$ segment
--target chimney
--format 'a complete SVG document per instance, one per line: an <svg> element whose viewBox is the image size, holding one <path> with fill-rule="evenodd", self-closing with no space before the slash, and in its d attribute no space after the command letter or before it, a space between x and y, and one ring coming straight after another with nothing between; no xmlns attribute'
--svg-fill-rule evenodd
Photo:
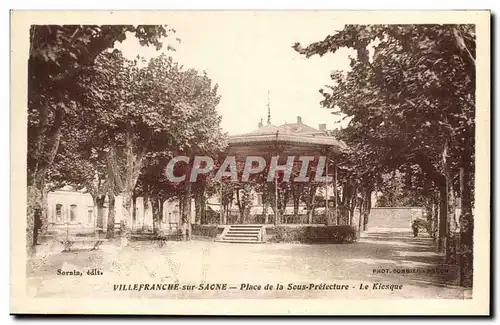
<svg viewBox="0 0 500 325"><path fill-rule="evenodd" d="M297 116L297 123L298 125L302 125L302 120L301 116Z"/></svg>
<svg viewBox="0 0 500 325"><path fill-rule="evenodd" d="M258 124L258 128L264 127L263 126L263 119L261 118L260 122Z"/></svg>
<svg viewBox="0 0 500 325"><path fill-rule="evenodd" d="M321 132L325 133L326 131L326 124L319 124L318 126L318 130Z"/></svg>

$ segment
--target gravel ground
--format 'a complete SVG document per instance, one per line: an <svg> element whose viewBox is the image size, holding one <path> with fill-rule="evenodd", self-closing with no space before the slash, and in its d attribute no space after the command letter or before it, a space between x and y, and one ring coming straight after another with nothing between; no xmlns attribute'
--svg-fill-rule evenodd
<svg viewBox="0 0 500 325"><path fill-rule="evenodd" d="M160 298L278 298L378 299L403 298L423 299L436 298L463 299L470 296L470 292L457 286L457 267L442 264L443 256L436 253L432 239L425 237L413 238L409 232L381 232L364 234L358 242L350 244L235 244L196 240L188 242L169 242L161 248L154 242L130 242L128 246L122 247L119 240L106 243L97 251L61 252L62 247L55 242L39 245L28 261L28 289L30 295L38 297L67 298L75 297ZM57 271L64 272L78 271L83 275L60 275ZM177 290L168 290L168 284L179 284ZM87 275L90 270L97 270L100 275ZM140 290L133 290L135 284ZM210 287L218 284L218 289Z"/></svg>

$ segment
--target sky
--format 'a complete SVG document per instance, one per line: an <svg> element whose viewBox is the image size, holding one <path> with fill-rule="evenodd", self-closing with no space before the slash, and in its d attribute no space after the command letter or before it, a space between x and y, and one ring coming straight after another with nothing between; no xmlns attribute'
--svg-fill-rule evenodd
<svg viewBox="0 0 500 325"><path fill-rule="evenodd" d="M296 122L297 116L301 116L303 123L317 128L319 123L326 123L328 129L339 128L338 117L331 114L331 110L321 107L320 103L322 96L318 90L331 83L330 76L331 71L348 69L349 55L355 55L351 50L343 49L334 54L328 54L322 57L315 56L308 59L293 50L291 46L297 41L304 46L316 41L322 40L328 35L342 29L344 25L335 20L331 12L275 12L271 11L261 12L242 11L238 12L218 11L172 12L165 16L165 24L176 30L175 36L164 40L177 50L166 53L188 68L193 68L206 72L213 82L218 84L221 100L218 109L222 117L222 130L231 134L242 134L256 129L261 118L267 122L267 94L269 90L272 125ZM129 37L122 43L118 43L114 46L121 50L126 57L133 58L139 55L148 58L167 51L165 45L161 51L140 46L134 37ZM179 37L180 43L174 39Z"/></svg>

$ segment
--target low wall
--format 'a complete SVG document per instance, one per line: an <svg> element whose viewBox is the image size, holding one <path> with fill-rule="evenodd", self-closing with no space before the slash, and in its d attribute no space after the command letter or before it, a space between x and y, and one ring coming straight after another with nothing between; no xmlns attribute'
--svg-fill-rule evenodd
<svg viewBox="0 0 500 325"><path fill-rule="evenodd" d="M328 243L332 244L347 243L353 243L356 239L356 229L348 225L338 226L294 225L280 225L273 227L266 227L264 240L268 242L301 243L305 243L309 244L316 243Z"/></svg>
<svg viewBox="0 0 500 325"><path fill-rule="evenodd" d="M223 225L200 225L194 224L191 226L192 232L192 236L206 237L211 238L215 238L223 232L225 226Z"/></svg>

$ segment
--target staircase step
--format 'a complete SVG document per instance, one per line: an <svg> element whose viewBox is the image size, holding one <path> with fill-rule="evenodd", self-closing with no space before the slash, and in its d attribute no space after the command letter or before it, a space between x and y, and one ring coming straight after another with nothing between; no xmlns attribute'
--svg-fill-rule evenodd
<svg viewBox="0 0 500 325"><path fill-rule="evenodd" d="M223 238L228 239L259 239L259 237L257 236L226 236Z"/></svg>
<svg viewBox="0 0 500 325"><path fill-rule="evenodd" d="M238 228L240 229L247 228L260 229L263 227L255 226L233 226L235 225L229 227L234 229Z"/></svg>
<svg viewBox="0 0 500 325"><path fill-rule="evenodd" d="M253 237L251 238L255 237L258 237L258 234L226 234L227 237Z"/></svg>
<svg viewBox="0 0 500 325"><path fill-rule="evenodd" d="M248 235L241 236L235 235L237 236L233 235L228 235L223 238L241 238L246 239L246 238L250 239L254 239L258 238L258 236Z"/></svg>
<svg viewBox="0 0 500 325"><path fill-rule="evenodd" d="M264 226L260 225L230 225L226 230L223 237L216 241L220 242L233 243L264 243L260 237L261 232Z"/></svg>
<svg viewBox="0 0 500 325"><path fill-rule="evenodd" d="M241 234L245 235L243 234L257 235L261 232L259 231L238 231L230 230L226 233L231 234Z"/></svg>
<svg viewBox="0 0 500 325"><path fill-rule="evenodd" d="M222 239L244 239L253 240L257 240L260 238L256 236L255 237L243 236L227 236Z"/></svg>
<svg viewBox="0 0 500 325"><path fill-rule="evenodd" d="M223 240L217 240L217 242L232 243L240 243L257 244L261 244L265 242L254 240L253 241L247 240L227 240L221 239Z"/></svg>
<svg viewBox="0 0 500 325"><path fill-rule="evenodd" d="M229 229L228 231L234 232L237 233L258 233L261 231L259 230L239 230Z"/></svg>
<svg viewBox="0 0 500 325"><path fill-rule="evenodd" d="M257 231L234 231L230 230L226 233L230 234L245 235L249 234L247 235L257 235L261 232Z"/></svg>

